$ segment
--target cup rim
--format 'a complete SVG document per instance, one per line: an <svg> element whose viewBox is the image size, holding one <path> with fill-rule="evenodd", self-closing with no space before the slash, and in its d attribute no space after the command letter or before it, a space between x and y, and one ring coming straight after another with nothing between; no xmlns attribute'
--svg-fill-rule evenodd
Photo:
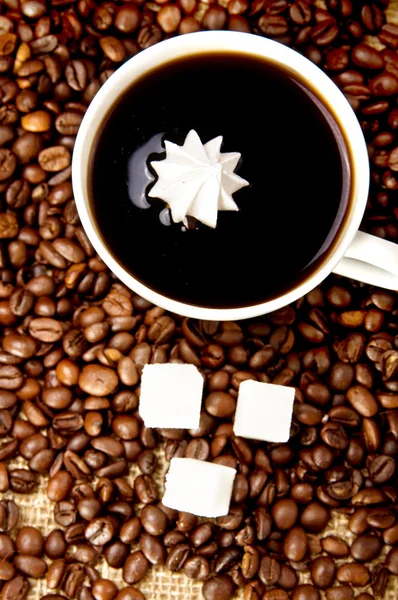
<svg viewBox="0 0 398 600"><path fill-rule="evenodd" d="M83 227L93 247L107 266L126 286L152 303L171 312L190 317L207 320L236 320L260 316L279 309L295 301L320 284L340 261L358 229L366 206L370 177L368 155L363 133L353 110L345 97L331 79L314 64L294 50L275 41L253 34L228 31L201 31L168 39L146 49L129 59L126 63L116 70L100 89L87 109L77 135L72 160L72 182L76 206ZM198 51L203 52L214 52L229 51L267 58L286 67L303 79L310 82L319 96L338 118L340 125L349 141L352 186L349 207L334 244L334 248L313 273L293 288L271 300L248 306L232 308L214 308L197 306L169 298L150 288L137 279L122 266L111 253L102 239L91 213L88 196L88 174L92 147L103 118L121 95L139 76L157 66Z"/></svg>

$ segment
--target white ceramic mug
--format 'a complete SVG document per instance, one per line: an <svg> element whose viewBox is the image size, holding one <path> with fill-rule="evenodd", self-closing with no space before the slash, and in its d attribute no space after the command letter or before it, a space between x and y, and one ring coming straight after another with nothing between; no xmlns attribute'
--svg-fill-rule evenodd
<svg viewBox="0 0 398 600"><path fill-rule="evenodd" d="M149 48L130 59L109 78L97 94L87 110L77 136L72 163L72 175L75 200L82 224L94 248L108 266L126 286L155 304L172 312L201 319L212 320L234 320L262 315L278 309L298 299L316 286L332 272L385 288L398 290L398 246L380 238L358 231L367 201L369 184L369 163L365 141L357 119L348 102L330 78L311 62L290 48L262 37L244 33L221 31L212 31L184 35L167 40ZM316 90L318 97L331 107L349 143L352 179L352 185L350 207L338 234L334 249L314 272L293 289L274 299L253 306L225 309L200 307L183 303L162 295L144 285L125 269L109 251L103 242L91 210L88 193L88 177L91 151L104 116L135 80L155 67L175 59L195 54L221 51L236 51L270 60L289 69Z"/></svg>

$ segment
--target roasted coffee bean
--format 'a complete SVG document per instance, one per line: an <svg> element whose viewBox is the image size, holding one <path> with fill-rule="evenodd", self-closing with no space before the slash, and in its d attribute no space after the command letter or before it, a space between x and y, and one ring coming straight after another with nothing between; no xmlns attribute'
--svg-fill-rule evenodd
<svg viewBox="0 0 398 600"><path fill-rule="evenodd" d="M23 575L34 578L41 578L45 573L47 569L47 565L43 559L37 557L24 554L20 554L15 557L13 563L16 569Z"/></svg>
<svg viewBox="0 0 398 600"><path fill-rule="evenodd" d="M54 560L63 557L65 553L66 549L66 543L62 531L56 529L51 531L45 540L44 545L44 552L50 559Z"/></svg>
<svg viewBox="0 0 398 600"><path fill-rule="evenodd" d="M295 589L292 596L292 600L320 600L320 594L317 588L313 586L308 584L298 585Z"/></svg>
<svg viewBox="0 0 398 600"><path fill-rule="evenodd" d="M330 514L328 509L317 502L312 502L306 506L301 515L301 523L304 528L311 532L316 533L322 531L326 525L330 518Z"/></svg>
<svg viewBox="0 0 398 600"><path fill-rule="evenodd" d="M349 584L354 587L364 587L368 582L370 578L370 574L368 568L364 565L357 563L353 562L351 563L347 563L338 567L337 572L337 578L339 582Z"/></svg>
<svg viewBox="0 0 398 600"><path fill-rule="evenodd" d="M24 579L21 575L17 575L16 577L5 583L2 589L1 594L1 600L25 600L29 593L30 588L30 584L28 580Z"/></svg>
<svg viewBox="0 0 398 600"><path fill-rule="evenodd" d="M129 547L125 544L118 540L107 545L104 554L106 560L109 566L116 568L121 568L123 565L129 553Z"/></svg>
<svg viewBox="0 0 398 600"><path fill-rule="evenodd" d="M44 545L44 541L42 535L39 530L34 527L29 526L25 526L20 529L17 535L16 540L16 548L19 553L34 556L40 557L42 554Z"/></svg>
<svg viewBox="0 0 398 600"><path fill-rule="evenodd" d="M285 537L283 548L284 553L286 557L290 560L297 562L303 560L306 554L307 550L307 537L305 531L300 527L294 527L289 530Z"/></svg>
<svg viewBox="0 0 398 600"><path fill-rule="evenodd" d="M109 368L97 365L89 365L84 367L79 377L79 385L83 391L84 391L88 394L96 396L105 396L113 391L116 387L118 383L118 379L115 373Z"/></svg>
<svg viewBox="0 0 398 600"><path fill-rule="evenodd" d="M205 405L207 412L211 415L215 417L224 418L232 416L234 414L236 406L236 400L229 394L225 392L213 392L208 395L205 401Z"/></svg>
<svg viewBox="0 0 398 600"><path fill-rule="evenodd" d="M160 509L155 506L148 505L143 507L140 517L143 528L150 534L156 536L161 535L165 532L167 525L167 519L165 514Z"/></svg>
<svg viewBox="0 0 398 600"><path fill-rule="evenodd" d="M380 455L371 460L369 467L369 475L372 480L373 481L378 484L385 483L390 480L393 475L395 471L395 462L392 457L384 455Z"/></svg>
<svg viewBox="0 0 398 600"><path fill-rule="evenodd" d="M261 560L258 572L258 575L261 581L267 586L271 585L275 585L278 580L280 576L281 570L280 564L274 559L268 556L264 556Z"/></svg>
<svg viewBox="0 0 398 600"><path fill-rule="evenodd" d="M73 479L71 475L66 471L58 471L54 476L50 478L47 488L47 496L52 500L58 502L65 499L68 495L72 487L73 483Z"/></svg>
<svg viewBox="0 0 398 600"><path fill-rule="evenodd" d="M340 586L337 586L327 589L325 593L327 600L351 600L354 596L354 592L352 588L348 585L344 585Z"/></svg>
<svg viewBox="0 0 398 600"><path fill-rule="evenodd" d="M140 545L142 552L147 560L152 564L157 565L161 565L165 564L166 559L167 555L165 547L159 538L152 536L147 533L143 533L139 539ZM183 542L185 540L184 536L175 543Z"/></svg>
<svg viewBox="0 0 398 600"><path fill-rule="evenodd" d="M363 534L356 538L351 546L351 556L356 560L360 562L367 562L372 560L377 557L380 553L382 548L382 544L380 540L377 536L369 534Z"/></svg>
<svg viewBox="0 0 398 600"><path fill-rule="evenodd" d="M149 504L157 500L158 496L157 488L155 483L151 476L147 475L141 475L136 478L134 484L134 488L138 498L140 502L145 504Z"/></svg>
<svg viewBox="0 0 398 600"><path fill-rule="evenodd" d="M145 576L150 566L150 564L141 551L135 551L128 556L124 564L123 569L123 579L126 583L131 584L137 583L139 581Z"/></svg>
<svg viewBox="0 0 398 600"><path fill-rule="evenodd" d="M113 521L108 517L98 517L89 523L85 529L84 534L86 538L90 542L95 545L103 545L110 541L113 536L115 531L115 527Z"/></svg>
<svg viewBox="0 0 398 600"><path fill-rule="evenodd" d="M68 566L62 583L62 588L68 596L75 596L78 588L82 585L85 575L84 566L75 563Z"/></svg>
<svg viewBox="0 0 398 600"><path fill-rule="evenodd" d="M10 559L14 553L15 551L14 543L12 539L8 535L4 534L0 534L0 558L3 559Z"/></svg>
<svg viewBox="0 0 398 600"><path fill-rule="evenodd" d="M310 566L310 572L312 580L315 586L321 589L329 588L333 583L336 575L336 566L334 561L332 558L326 557L321 556L314 559Z"/></svg>
<svg viewBox="0 0 398 600"><path fill-rule="evenodd" d="M360 414L365 417L371 417L375 415L378 411L378 407L376 401L372 395L367 389L362 386L354 386L347 391L347 397L349 401L352 405L355 410Z"/></svg>
<svg viewBox="0 0 398 600"><path fill-rule="evenodd" d="M386 557L385 564L390 573L397 575L398 573L398 547L394 547L389 550L389 551Z"/></svg>
<svg viewBox="0 0 398 600"><path fill-rule="evenodd" d="M108 579L101 578L93 583L92 589L92 593L95 599L96 600L114 600L118 592L118 588L112 581Z"/></svg>
<svg viewBox="0 0 398 600"><path fill-rule="evenodd" d="M120 531L120 538L123 542L127 544L131 543L138 538L142 530L141 523L140 519L138 517L134 517L126 521L123 524Z"/></svg>
<svg viewBox="0 0 398 600"><path fill-rule="evenodd" d="M205 600L229 600L233 597L236 587L232 580L230 576L226 575L218 575L209 579L204 583L202 593Z"/></svg>
<svg viewBox="0 0 398 600"><path fill-rule="evenodd" d="M262 600L288 600L289 596L285 590L278 588L273 588L268 590L261 596ZM255 590L251 589L250 592L251 595L247 597L251 600L255 600L260 597Z"/></svg>
<svg viewBox="0 0 398 600"><path fill-rule="evenodd" d="M165 563L167 567L170 571L181 571L185 563L191 552L190 547L186 544L179 544L172 547L168 555Z"/></svg>
<svg viewBox="0 0 398 600"><path fill-rule="evenodd" d="M0 559L0 581L9 581L14 578L15 574L15 569L11 563L4 559Z"/></svg>
<svg viewBox="0 0 398 600"><path fill-rule="evenodd" d="M10 487L14 492L24 494L33 492L36 486L37 482L36 477L34 473L26 469L15 469L9 471L9 477Z"/></svg>
<svg viewBox="0 0 398 600"><path fill-rule="evenodd" d="M187 577L200 581L204 581L208 578L210 571L209 562L203 557L198 556L189 557L185 562L184 567L184 572Z"/></svg>
<svg viewBox="0 0 398 600"><path fill-rule="evenodd" d="M336 558L342 558L348 556L350 551L348 544L340 538L332 535L333 536L328 536L322 539L321 542L323 550L327 552L330 555Z"/></svg>
<svg viewBox="0 0 398 600"><path fill-rule="evenodd" d="M120 590L116 596L116 600L145 600L146 597L145 597L143 593L136 588L131 586L127 586Z"/></svg>
<svg viewBox="0 0 398 600"><path fill-rule="evenodd" d="M280 499L273 505L271 513L275 523L278 529L284 530L288 530L293 526L297 519L298 515L298 508L296 503L291 499Z"/></svg>

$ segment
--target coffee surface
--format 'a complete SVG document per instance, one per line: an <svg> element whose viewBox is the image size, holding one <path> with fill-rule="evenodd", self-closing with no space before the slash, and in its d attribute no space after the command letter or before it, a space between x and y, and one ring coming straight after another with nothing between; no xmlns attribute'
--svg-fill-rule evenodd
<svg viewBox="0 0 398 600"><path fill-rule="evenodd" d="M240 307L266 301L299 284L325 259L343 219L348 201L342 194L344 177L341 150L331 129L330 121L315 103L306 89L288 73L260 59L229 53L191 57L159 67L136 82L106 116L91 158L90 194L94 215L106 244L116 259L141 282L164 295L183 302L210 307ZM164 202L160 200L132 201L129 195L129 185L134 188L134 178L142 178L146 160L159 159L159 139L183 144L189 129L196 129L203 143L219 135L223 136L222 152L240 152L242 157L236 172L251 184L233 195L239 212L219 212L216 230L195 222L188 230L180 224L164 224ZM148 146L139 172L129 172L131 157L153 138L157 143L152 147Z"/></svg>

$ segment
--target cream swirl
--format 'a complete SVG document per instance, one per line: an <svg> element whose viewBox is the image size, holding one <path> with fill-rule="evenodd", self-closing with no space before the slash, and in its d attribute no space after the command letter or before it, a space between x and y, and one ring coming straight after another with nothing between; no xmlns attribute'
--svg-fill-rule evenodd
<svg viewBox="0 0 398 600"><path fill-rule="evenodd" d="M186 226L188 215L194 218L213 229L217 224L218 211L238 211L239 209L232 196L236 191L250 184L234 172L241 156L239 152L221 153L222 136L216 137L203 145L196 130L190 130L182 146L165 140L166 158L160 161L154 161L150 163L157 175L157 181L148 194L151 198L158 198L166 202L170 210L172 219L176 223L182 222Z"/></svg>

